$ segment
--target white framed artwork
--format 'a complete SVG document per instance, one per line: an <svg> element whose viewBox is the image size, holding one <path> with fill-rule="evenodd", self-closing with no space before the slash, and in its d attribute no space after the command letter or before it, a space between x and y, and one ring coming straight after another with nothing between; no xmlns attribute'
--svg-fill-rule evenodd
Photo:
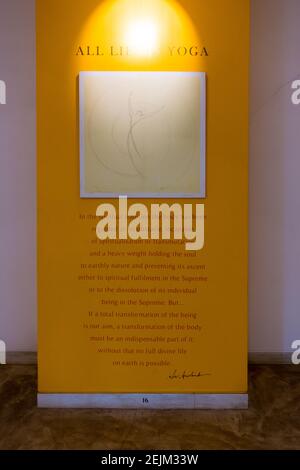
<svg viewBox="0 0 300 470"><path fill-rule="evenodd" d="M79 76L80 154L80 194L82 198L112 198L122 196L138 198L204 198L206 194L206 74L202 72L81 72Z"/></svg>

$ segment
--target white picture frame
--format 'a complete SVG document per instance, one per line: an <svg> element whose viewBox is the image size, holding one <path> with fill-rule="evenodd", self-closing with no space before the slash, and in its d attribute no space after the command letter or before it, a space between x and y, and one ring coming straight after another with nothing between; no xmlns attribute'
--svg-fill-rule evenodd
<svg viewBox="0 0 300 470"><path fill-rule="evenodd" d="M206 74L202 72L98 72L80 72L79 77L80 154L80 198L116 198L122 196L130 198L206 198Z"/></svg>

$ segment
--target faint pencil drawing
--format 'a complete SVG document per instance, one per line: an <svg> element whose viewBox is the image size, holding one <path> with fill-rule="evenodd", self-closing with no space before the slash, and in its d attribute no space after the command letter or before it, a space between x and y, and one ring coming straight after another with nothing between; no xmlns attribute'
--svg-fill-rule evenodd
<svg viewBox="0 0 300 470"><path fill-rule="evenodd" d="M123 117L121 113L114 118L111 130L111 137L114 144L119 153L128 157L131 163L133 172L121 172L106 164L95 148L93 144L92 129L92 125L89 126L89 137L90 143L98 163L116 174L126 176L135 176L145 178L146 176L141 164L145 158L142 151L138 147L136 140L135 133L137 127L141 122L151 118L163 111L165 105L160 106L157 110L154 106L147 102L138 103L140 104L135 107L133 98L135 93L131 90L128 97L128 131L122 142L120 140L116 135L117 134L116 129ZM147 111L147 108L154 108L150 111ZM91 121L95 118L92 113ZM166 128L168 128L168 123L165 123ZM96 111L99 103L95 107ZM142 108L143 104L146 109ZM125 147L127 151L123 151Z"/></svg>
<svg viewBox="0 0 300 470"><path fill-rule="evenodd" d="M81 196L86 197L108 197L120 194L125 194L137 197L152 196L191 197L204 194L205 185L201 188L201 172L205 170L205 92L205 88L201 85L203 78L202 73L156 72L131 72L91 73L82 73L80 93L81 101Z"/></svg>
<svg viewBox="0 0 300 470"><path fill-rule="evenodd" d="M152 117L163 110L164 106L157 110L152 112L148 112L148 113L143 110L139 108L135 110L133 106L132 100L133 92L131 91L129 95L128 101L129 121L129 129L127 139L127 151L133 166L139 175L144 178L145 175L143 174L142 170L138 168L138 166L135 161L136 155L140 160L144 158L143 157L138 148L135 140L134 131L135 127L142 121Z"/></svg>

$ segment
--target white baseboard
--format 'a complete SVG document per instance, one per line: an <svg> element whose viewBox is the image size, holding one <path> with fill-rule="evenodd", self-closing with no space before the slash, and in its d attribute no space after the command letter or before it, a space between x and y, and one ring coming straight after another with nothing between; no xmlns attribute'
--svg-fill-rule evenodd
<svg viewBox="0 0 300 470"><path fill-rule="evenodd" d="M292 359L292 352L253 352L249 353L249 364L256 365L273 365L288 364L292 364L291 357Z"/></svg>
<svg viewBox="0 0 300 470"><path fill-rule="evenodd" d="M6 356L6 360L7 364L14 365L33 365L37 364L37 353L35 352L26 352L18 351L16 352L7 352Z"/></svg>
<svg viewBox="0 0 300 470"><path fill-rule="evenodd" d="M117 409L224 409L248 409L248 394L38 394L38 408L70 408Z"/></svg>
<svg viewBox="0 0 300 470"><path fill-rule="evenodd" d="M249 352L249 364L260 365L258 364L265 365L288 364L291 364L291 352ZM32 365L37 363L37 352L7 352L7 364L16 365Z"/></svg>

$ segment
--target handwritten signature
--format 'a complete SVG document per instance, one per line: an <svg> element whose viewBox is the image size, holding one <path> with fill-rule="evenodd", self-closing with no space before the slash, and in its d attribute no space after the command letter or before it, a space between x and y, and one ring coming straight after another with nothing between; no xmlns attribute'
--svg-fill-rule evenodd
<svg viewBox="0 0 300 470"><path fill-rule="evenodd" d="M197 372L193 372L195 371L190 372L186 371L186 370L181 373L180 373L176 370L171 374L169 375L169 379L171 380L180 379L178 380L193 378L198 378L212 375L209 373L203 373L199 371Z"/></svg>

